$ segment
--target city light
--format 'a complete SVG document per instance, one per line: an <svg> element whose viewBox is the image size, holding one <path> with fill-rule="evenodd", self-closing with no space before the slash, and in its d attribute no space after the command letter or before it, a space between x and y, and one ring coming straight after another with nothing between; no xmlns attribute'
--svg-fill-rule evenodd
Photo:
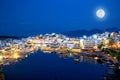
<svg viewBox="0 0 120 80"><path fill-rule="evenodd" d="M2 61L2 63L0 63L1 64L3 64L7 62L5 61L9 62L7 63L16 62L16 59L21 59L27 57L29 57L27 56L31 53L37 52L36 51L40 50L44 52L51 52L67 54L70 53L82 53L80 52L89 53L98 53L96 52L100 53L103 48L112 49L112 50L117 49L119 52L120 46L120 42L119 37L118 37L119 35L120 37L119 33L118 35L113 37L114 43L112 43L111 45L109 37L108 39L106 34L105 36L105 33L104 33L97 35L98 34L94 34L90 36L84 36L78 39L79 38L71 38L64 35L55 34L53 35L55 36L51 36L54 34L44 35L42 37L44 38L39 38L39 35L36 40L36 37L34 37L24 38L20 40L15 40L15 39L11 42L10 43L8 39L7 42L3 41L1 45L3 45L4 47L0 50L2 55L0 55L0 61ZM117 60L117 56L115 54L115 57L112 57L111 54L105 55L106 54L101 54L102 56L111 57L111 60ZM13 46L4 46L5 45L7 44L8 42L11 45ZM96 60L100 58L98 57L92 57ZM101 49L100 47L101 44ZM114 39L114 37L115 37L115 39ZM118 40L114 40L116 39ZM4 59L3 57L4 55Z"/></svg>
<svg viewBox="0 0 120 80"><path fill-rule="evenodd" d="M1 54L0 56L0 61L2 61L3 60L3 56Z"/></svg>
<svg viewBox="0 0 120 80"><path fill-rule="evenodd" d="M17 59L20 58L19 54L15 52L14 54L13 52L13 58Z"/></svg>
<svg viewBox="0 0 120 80"><path fill-rule="evenodd" d="M95 61L96 60L100 59L98 57L94 57Z"/></svg>

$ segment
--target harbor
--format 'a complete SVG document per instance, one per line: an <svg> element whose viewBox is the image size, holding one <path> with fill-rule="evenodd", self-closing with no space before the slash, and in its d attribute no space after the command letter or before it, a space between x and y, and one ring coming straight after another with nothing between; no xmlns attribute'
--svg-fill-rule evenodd
<svg viewBox="0 0 120 80"><path fill-rule="evenodd" d="M100 51L103 49L114 49L119 51L120 47L120 34L117 32L108 33L110 32L104 32L106 33L98 34L94 34L91 36L84 36L80 38L71 38L64 36L66 35L52 33L52 34L39 35L39 36L25 38L19 39L13 39L1 40L0 43L1 48L0 49L0 64L3 65L10 65L10 63L13 63L19 61L20 59L24 59L26 57L30 54L35 52L39 50L45 52L56 53L61 54L78 53L83 53L91 55L94 55L96 58L98 55L98 54L104 58L108 60L114 62L112 63L116 64L118 63L117 56L113 56L106 54ZM108 34L109 35L111 34L110 38L111 37L114 38L114 42L115 41L111 46L110 41Z"/></svg>

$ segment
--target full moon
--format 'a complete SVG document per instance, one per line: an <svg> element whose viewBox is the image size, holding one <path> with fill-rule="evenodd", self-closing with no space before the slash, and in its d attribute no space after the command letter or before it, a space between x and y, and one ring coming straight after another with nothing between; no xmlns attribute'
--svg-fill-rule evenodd
<svg viewBox="0 0 120 80"><path fill-rule="evenodd" d="M97 17L100 18L104 18L105 14L105 11L102 9L98 9L96 12Z"/></svg>

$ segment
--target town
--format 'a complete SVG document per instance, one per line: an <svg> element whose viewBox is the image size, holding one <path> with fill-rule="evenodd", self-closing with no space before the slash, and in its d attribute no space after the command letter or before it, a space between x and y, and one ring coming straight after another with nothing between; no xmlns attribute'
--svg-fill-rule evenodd
<svg viewBox="0 0 120 80"><path fill-rule="evenodd" d="M0 40L0 65L10 65L8 64L16 62L23 58L28 57L28 55L35 52L36 51L40 50L44 52L48 52L63 53L82 53L80 52L88 53L90 54L99 52L103 50L104 49L110 49L115 51L119 53L120 51L120 31L117 31L113 32L105 32L101 34L99 34L97 33L90 36L83 35L82 37L76 38L70 38L64 35L60 34L53 33L51 34L47 34L41 35L41 34L34 37L30 37L18 39L8 39ZM117 56L113 56L115 60L117 57Z"/></svg>

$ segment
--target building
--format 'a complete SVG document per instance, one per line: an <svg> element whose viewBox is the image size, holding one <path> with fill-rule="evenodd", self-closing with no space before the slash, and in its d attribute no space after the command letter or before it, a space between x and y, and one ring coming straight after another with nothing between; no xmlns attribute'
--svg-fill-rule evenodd
<svg viewBox="0 0 120 80"><path fill-rule="evenodd" d="M84 40L83 43L83 47L84 45L83 49L88 48L94 48L92 47L96 46L95 41L93 40Z"/></svg>

